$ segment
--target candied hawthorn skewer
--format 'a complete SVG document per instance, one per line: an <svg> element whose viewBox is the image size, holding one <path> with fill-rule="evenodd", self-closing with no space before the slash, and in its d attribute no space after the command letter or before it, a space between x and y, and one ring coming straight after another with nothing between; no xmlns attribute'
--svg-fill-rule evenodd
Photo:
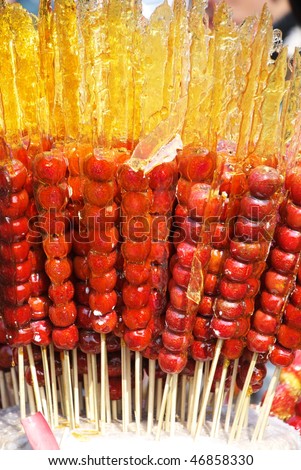
<svg viewBox="0 0 301 470"><path fill-rule="evenodd" d="M187 361L187 352L192 342L192 330L198 305L187 298L187 290L190 278L190 272L200 233L215 166L215 156L204 149L196 150L187 146L178 157L178 161L180 176L177 186L177 199L178 203L175 212L178 229L174 235L174 243L176 250L176 255L171 264L172 272L172 277L169 283L170 302L167 308L165 322L165 328L162 334L163 347L159 353L159 364L163 371L170 373L179 373L184 368ZM210 257L210 247L205 246L199 254L203 268L207 265Z"/></svg>
<svg viewBox="0 0 301 470"><path fill-rule="evenodd" d="M32 264L29 254L30 245L27 240L29 226L27 212L29 201L28 193L25 188L27 177L27 169L20 161L14 159L1 162L0 173L1 186L0 203L0 257L1 261L0 278L2 286L2 313L6 328L7 340L10 345L18 347L32 343L33 334L30 323L31 313L28 302L31 292L30 280Z"/></svg>
<svg viewBox="0 0 301 470"><path fill-rule="evenodd" d="M152 314L151 320L153 327L152 338L150 344L143 352L143 356L153 360L158 358L160 339L164 325L166 301L166 296L169 274L168 270L170 253L170 245L169 236L170 236L172 212L175 199L178 171L176 161L161 164L156 167L148 174L149 180L149 186L152 192L153 203L150 209L151 223L151 236L152 242L151 251L148 258L151 270L150 275L151 290L150 301L150 307Z"/></svg>
<svg viewBox="0 0 301 470"><path fill-rule="evenodd" d="M126 327L124 335L124 340L129 349L136 351L142 351L149 345L152 335L152 330L149 326L149 322L152 314L149 303L151 292L151 288L150 277L151 269L149 261L149 257L151 250L151 218L149 213L152 202L152 193L149 187L148 177L140 170L136 172L130 168L126 163L120 167L118 174L118 180L121 191L122 200L121 207L123 244L121 248L124 261L125 282L122 289L123 302L125 306L123 310L122 317Z"/></svg>
<svg viewBox="0 0 301 470"><path fill-rule="evenodd" d="M71 350L76 347L78 340L78 332L75 322L77 314L76 307L73 299L74 293L74 286L70 279L72 272L72 262L68 256L71 249L70 221L67 219L65 210L69 199L67 180L67 165L63 153L57 149L39 154L36 158L34 164L34 172L35 192L39 216L39 223L43 233L43 246L47 259L45 266L45 270L51 282L48 292L53 304L49 308L49 317L54 327L52 333L52 340L55 347L61 350Z"/></svg>

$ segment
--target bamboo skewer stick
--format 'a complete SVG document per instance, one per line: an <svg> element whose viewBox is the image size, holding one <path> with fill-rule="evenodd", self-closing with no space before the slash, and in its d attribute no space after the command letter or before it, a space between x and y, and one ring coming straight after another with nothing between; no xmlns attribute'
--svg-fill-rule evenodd
<svg viewBox="0 0 301 470"><path fill-rule="evenodd" d="M36 403L37 411L43 412L41 399L38 382L35 364L31 345L27 345L27 349L28 355L31 374L32 377L33 387Z"/></svg>
<svg viewBox="0 0 301 470"><path fill-rule="evenodd" d="M75 425L79 427L80 421L80 393L78 377L78 371L77 354L77 350L76 348L72 350L72 354L73 376L73 384L74 406L74 413Z"/></svg>
<svg viewBox="0 0 301 470"><path fill-rule="evenodd" d="M18 383L17 376L16 372L15 367L11 367L10 371L11 375L12 384L13 388L14 400L16 405L20 405L19 394L19 388Z"/></svg>
<svg viewBox="0 0 301 470"><path fill-rule="evenodd" d="M86 415L87 419L91 420L90 402L89 397L89 387L88 378L88 374L83 374L84 388L85 397L85 401Z"/></svg>
<svg viewBox="0 0 301 470"><path fill-rule="evenodd" d="M117 401L116 400L112 400L112 419L113 421L117 421L118 417L117 405Z"/></svg>
<svg viewBox="0 0 301 470"><path fill-rule="evenodd" d="M50 379L48 362L47 351L46 347L41 347L42 359L44 373L45 383L46 395L47 411L49 418L49 422L51 428L54 424L53 407L51 389L51 383Z"/></svg>
<svg viewBox="0 0 301 470"><path fill-rule="evenodd" d="M237 407L234 418L230 433L229 439L229 443L231 443L235 438L241 415L246 397L247 396L251 378L256 364L257 357L257 353L253 353L253 356L251 361L249 367L246 379L237 404Z"/></svg>
<svg viewBox="0 0 301 470"><path fill-rule="evenodd" d="M231 380L229 394L228 399L227 410L225 420L225 431L229 433L230 425L231 415L233 403L235 389L237 373L238 369L239 359L235 359L233 369Z"/></svg>
<svg viewBox="0 0 301 470"><path fill-rule="evenodd" d="M157 431L156 436L156 440L159 440L160 438L163 422L166 407L168 395L170 390L170 384L172 376L171 374L167 374L164 390L160 409L158 423Z"/></svg>
<svg viewBox="0 0 301 470"><path fill-rule="evenodd" d="M202 427L204 423L206 414L206 410L212 385L216 369L222 346L223 342L222 340L218 339L216 345L215 352L210 371L207 384L206 383L206 388L200 410L197 427L196 426L196 431L194 437L196 438L200 433Z"/></svg>
<svg viewBox="0 0 301 470"><path fill-rule="evenodd" d="M109 425L110 424L112 419L111 412L111 404L110 395L109 380L108 369L107 350L106 353L106 421Z"/></svg>
<svg viewBox="0 0 301 470"><path fill-rule="evenodd" d="M33 414L36 412L36 408L35 404L34 395L32 387L28 384L26 384L26 385L28 396L29 405L30 413ZM21 398L20 401L21 403Z"/></svg>
<svg viewBox="0 0 301 470"><path fill-rule="evenodd" d="M141 355L139 352L135 352L135 413L136 427L136 431L137 435L140 435L141 429Z"/></svg>
<svg viewBox="0 0 301 470"><path fill-rule="evenodd" d="M225 380L226 382L227 373L229 365L229 361L225 358L223 365L222 373L219 388L215 405L214 409L212 427L210 436L213 437L217 437L220 423L220 420L222 407L224 396Z"/></svg>
<svg viewBox="0 0 301 470"><path fill-rule="evenodd" d="M277 385L279 381L281 370L279 367L276 367L273 375L269 384L264 401L261 407L259 415L252 437L252 442L262 439L267 424L268 418L274 397Z"/></svg>
<svg viewBox="0 0 301 470"><path fill-rule="evenodd" d="M122 380L122 418L123 432L127 432L128 428L128 406L127 385L127 372L126 355L125 344L123 340L121 340L121 358Z"/></svg>
<svg viewBox="0 0 301 470"><path fill-rule="evenodd" d="M131 383L132 385L131 364L131 352L129 348L125 347L126 367L126 392L128 400L127 415L128 423L132 423L132 407L133 409L132 400L132 390Z"/></svg>
<svg viewBox="0 0 301 470"><path fill-rule="evenodd" d="M173 437L175 433L176 417L176 408L177 400L178 380L178 374L174 374L173 377L171 387L171 400L170 421L170 436Z"/></svg>
<svg viewBox="0 0 301 470"><path fill-rule="evenodd" d="M163 380L164 379L160 378L157 380L156 395L156 421L159 421L160 410L161 402L162 404L163 390Z"/></svg>
<svg viewBox="0 0 301 470"><path fill-rule="evenodd" d="M187 381L187 377L186 375L182 375L181 380L181 394L180 413L180 421L184 426L186 414L186 395Z"/></svg>
<svg viewBox="0 0 301 470"><path fill-rule="evenodd" d="M101 371L100 369L101 375L100 377L101 395L100 416L101 420L101 429L103 434L105 432L106 412L106 338L104 334L101 334L101 354L100 358L101 362Z"/></svg>
<svg viewBox="0 0 301 470"><path fill-rule="evenodd" d="M90 420L94 422L95 420L94 398L93 381L92 372L92 368L91 355L89 352L87 355L87 368L88 390L89 404L90 416Z"/></svg>
<svg viewBox="0 0 301 470"><path fill-rule="evenodd" d="M58 386L59 398L61 409L62 415L67 418L68 418L65 403L64 388L62 376L59 376L58 379Z"/></svg>
<svg viewBox="0 0 301 470"><path fill-rule="evenodd" d="M4 408L8 408L9 406L9 400L8 396L5 382L4 373L3 371L0 371L0 394L2 406Z"/></svg>
<svg viewBox="0 0 301 470"><path fill-rule="evenodd" d="M73 403L72 389L71 374L70 362L69 351L64 350L63 355L63 367L64 387L65 391L66 409L69 411L67 412L69 416L71 430L75 428L74 410Z"/></svg>
<svg viewBox="0 0 301 470"><path fill-rule="evenodd" d="M201 362L197 362L195 372L196 381L195 382L195 387L193 392L192 405L192 410L190 427L191 433L193 436L195 434L197 423L197 416L201 391L203 374L203 363Z"/></svg>
<svg viewBox="0 0 301 470"><path fill-rule="evenodd" d="M47 422L49 422L48 407L45 391L44 387L39 387L41 399L43 411L44 416Z"/></svg>
<svg viewBox="0 0 301 470"><path fill-rule="evenodd" d="M53 404L53 417L54 427L58 427L59 420L58 417L58 404L57 387L57 383L55 365L55 361L53 344L49 344L49 349L50 369L51 379L52 394Z"/></svg>
<svg viewBox="0 0 301 470"><path fill-rule="evenodd" d="M97 371L96 354L91 354L91 366L92 372L93 392L93 404L94 410L95 428L98 433L99 430L99 419L97 399L98 395L97 384L98 384L97 377Z"/></svg>
<svg viewBox="0 0 301 470"><path fill-rule="evenodd" d="M22 420L26 417L26 411L25 390L25 380L24 359L24 352L23 347L19 347L18 350L18 364L19 386L20 408L20 414Z"/></svg>
<svg viewBox="0 0 301 470"><path fill-rule="evenodd" d="M148 404L147 411L148 409L147 420L147 434L150 435L153 427L154 411L155 386L155 371L156 361L154 360L149 359L149 373L148 394Z"/></svg>

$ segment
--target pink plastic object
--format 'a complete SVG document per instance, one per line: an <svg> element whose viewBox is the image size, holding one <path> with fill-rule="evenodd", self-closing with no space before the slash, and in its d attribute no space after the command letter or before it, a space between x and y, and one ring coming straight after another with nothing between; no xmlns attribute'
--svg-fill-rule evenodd
<svg viewBox="0 0 301 470"><path fill-rule="evenodd" d="M52 431L44 417L39 411L33 415L20 420L24 428L26 435L33 450L60 450L58 444Z"/></svg>

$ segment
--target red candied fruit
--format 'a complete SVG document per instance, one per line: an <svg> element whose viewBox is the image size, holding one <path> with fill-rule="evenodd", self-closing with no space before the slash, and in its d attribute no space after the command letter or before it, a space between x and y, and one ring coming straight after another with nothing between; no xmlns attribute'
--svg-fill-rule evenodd
<svg viewBox="0 0 301 470"><path fill-rule="evenodd" d="M178 158L179 162L179 171L187 180L199 182L210 178L214 169L214 163L215 159L214 155L210 153L203 149L198 149L188 146L183 149Z"/></svg>
<svg viewBox="0 0 301 470"><path fill-rule="evenodd" d="M35 177L41 181L50 185L54 185L62 181L66 174L67 169L67 165L62 153L53 151L51 152L45 152L39 155L35 159Z"/></svg>
<svg viewBox="0 0 301 470"><path fill-rule="evenodd" d="M49 317L52 323L57 327L65 327L69 326L74 323L76 318L77 312L74 302L70 302L62 305L50 306L49 309Z"/></svg>
<svg viewBox="0 0 301 470"><path fill-rule="evenodd" d="M76 300L78 304L80 304L88 306L89 304L89 298L91 290L90 286L88 285L86 280L86 282L76 282L75 287L75 300Z"/></svg>
<svg viewBox="0 0 301 470"><path fill-rule="evenodd" d="M12 349L9 345L3 344L1 344L0 347L0 370L10 369L13 365L13 354Z"/></svg>
<svg viewBox="0 0 301 470"><path fill-rule="evenodd" d="M200 315L205 316L210 316L210 318L213 314L213 304L214 300L212 297L204 295L199 305L198 311Z"/></svg>
<svg viewBox="0 0 301 470"><path fill-rule="evenodd" d="M284 303L284 298L282 297L263 290L261 293L261 299L260 297L261 304L261 308L267 313L274 315L281 313Z"/></svg>
<svg viewBox="0 0 301 470"><path fill-rule="evenodd" d="M28 258L27 260L21 263L13 264L12 263L8 264L0 264L0 279L3 284L24 283L30 278L32 266L31 262Z"/></svg>
<svg viewBox="0 0 301 470"><path fill-rule="evenodd" d="M231 240L230 245L230 251L232 256L236 259L240 261L245 263L252 262L253 263L265 259L268 252L269 247L268 243L264 243L254 242L248 243L241 241L235 240Z"/></svg>
<svg viewBox="0 0 301 470"><path fill-rule="evenodd" d="M73 259L73 272L76 278L81 280L84 281L88 279L90 273L88 265L87 258L80 256L75 256Z"/></svg>
<svg viewBox="0 0 301 470"><path fill-rule="evenodd" d="M162 348L159 353L158 362L160 367L163 372L172 374L181 373L186 365L187 361L187 352L182 352L178 354L171 352L164 348Z"/></svg>
<svg viewBox="0 0 301 470"><path fill-rule="evenodd" d="M14 220L0 220L0 239L7 243L17 242L25 238L26 234L27 234L29 229L28 220L26 217L22 217Z"/></svg>
<svg viewBox="0 0 301 470"><path fill-rule="evenodd" d="M236 321L236 331L234 335L233 334L233 338L241 338L245 337L250 329L250 323L251 325L250 318L251 317L242 317Z"/></svg>
<svg viewBox="0 0 301 470"><path fill-rule="evenodd" d="M249 220L249 219L239 216L235 224L235 237L236 237L246 242L254 242L262 240L263 236L268 235L264 230L263 224L259 222Z"/></svg>
<svg viewBox="0 0 301 470"><path fill-rule="evenodd" d="M101 254L95 251L91 250L88 255L87 259L89 267L92 273L96 276L101 276L112 269L115 265L117 260L117 255L118 257L117 251L113 251L107 254Z"/></svg>
<svg viewBox="0 0 301 470"><path fill-rule="evenodd" d="M217 275L209 273L207 273L204 283L204 291L207 295L211 295L214 296L217 294L218 284L219 279Z"/></svg>
<svg viewBox="0 0 301 470"><path fill-rule="evenodd" d="M195 319L195 323L193 329L193 334L195 339L198 340L207 340L212 338L213 337L212 333L210 329L210 319L199 316ZM185 316L188 317L190 316Z"/></svg>
<svg viewBox="0 0 301 470"><path fill-rule="evenodd" d="M244 349L245 345L245 341L241 339L237 338L229 338L231 339L226 339L223 343L221 352L223 356L230 360L234 360L240 358Z"/></svg>
<svg viewBox="0 0 301 470"><path fill-rule="evenodd" d="M177 167L176 162L172 162L168 163L163 163L154 168L148 175L149 179L149 185L151 189L156 190L165 190L169 188L176 183L177 173Z"/></svg>
<svg viewBox="0 0 301 470"><path fill-rule="evenodd" d="M301 344L301 330L297 330L287 325L282 324L279 329L277 338L279 343L284 347L286 348L295 350L300 348Z"/></svg>
<svg viewBox="0 0 301 470"><path fill-rule="evenodd" d="M112 269L112 270L106 273L101 276L95 277L94 276L90 277L90 284L91 288L95 289L98 293L104 294L109 292L113 290L116 284L117 280L117 273L115 269Z"/></svg>
<svg viewBox="0 0 301 470"><path fill-rule="evenodd" d="M69 326L64 328L54 328L52 334L52 340L54 345L57 349L64 350L70 350L74 349L77 345L79 340L79 333L77 327L73 324Z"/></svg>
<svg viewBox="0 0 301 470"><path fill-rule="evenodd" d="M91 319L92 325L92 329L98 333L105 334L107 334L111 332L115 329L117 322L118 319L115 310L112 310L112 311L104 315L98 315L92 314Z"/></svg>
<svg viewBox="0 0 301 470"><path fill-rule="evenodd" d="M272 364L278 367L287 367L291 365L294 359L295 355L295 354L291 349L287 349L276 343L272 348L269 354L269 359Z"/></svg>
<svg viewBox="0 0 301 470"><path fill-rule="evenodd" d="M43 296L33 297L32 296L28 299L28 303L31 309L31 320L41 320L47 317L48 316L50 301L48 297Z"/></svg>
<svg viewBox="0 0 301 470"><path fill-rule="evenodd" d="M148 178L144 174L142 170L137 171L132 170L128 165L122 165L119 170L118 174L118 178L120 186L126 191L133 191L137 192L140 191L144 191L148 189Z"/></svg>
<svg viewBox="0 0 301 470"><path fill-rule="evenodd" d="M149 265L134 263L127 263L124 271L125 277L130 284L138 286L142 284L146 283L149 278L150 274L150 267Z"/></svg>
<svg viewBox="0 0 301 470"><path fill-rule="evenodd" d="M29 203L29 199L28 194L26 190L22 190L16 193L13 193L5 199L5 204L0 205L0 215L4 218L6 217L11 219L15 219L19 218L24 215L27 209Z"/></svg>
<svg viewBox="0 0 301 470"><path fill-rule="evenodd" d="M217 338L222 339L228 339L232 338L235 334L237 329L237 325L236 321L225 320L221 318L213 317L211 323L211 329Z"/></svg>
<svg viewBox="0 0 301 470"><path fill-rule="evenodd" d="M284 274L292 273L295 271L297 264L299 254L297 253L289 253L282 250L277 247L276 247L271 250L270 259L270 261L272 265L275 270L281 273L286 273Z"/></svg>
<svg viewBox="0 0 301 470"><path fill-rule="evenodd" d="M280 319L279 316L274 315L270 315L266 313L261 310L257 310L254 315L252 320L253 328L258 332L267 335L275 335L278 329L280 323Z"/></svg>
<svg viewBox="0 0 301 470"><path fill-rule="evenodd" d="M43 247L46 254L48 258L63 258L67 256L70 252L72 247L72 243L65 235L61 234L62 235L48 235L43 241Z"/></svg>
<svg viewBox="0 0 301 470"><path fill-rule="evenodd" d="M285 322L288 326L296 329L301 330L301 309L297 308L291 304L287 304L284 314L284 318Z"/></svg>
<svg viewBox="0 0 301 470"><path fill-rule="evenodd" d="M128 328L132 330L134 330L146 328L151 318L151 314L152 314L150 307L148 305L144 307L136 309L124 308L123 312L122 313L122 317L123 321Z"/></svg>
<svg viewBox="0 0 301 470"><path fill-rule="evenodd" d="M133 309L141 308L147 305L149 299L150 293L150 286L147 284L138 287L125 283L123 287L123 291L122 293L124 302L127 307Z"/></svg>
<svg viewBox="0 0 301 470"><path fill-rule="evenodd" d="M191 344L192 344L193 338L191 334L192 333L186 334L181 334L175 333L169 330L170 329L165 329L162 334L162 340L165 348L173 352L180 353L188 349Z"/></svg>
<svg viewBox="0 0 301 470"><path fill-rule="evenodd" d="M248 180L249 189L252 195L260 199L268 199L272 197L274 193L278 190L281 184L281 178L278 171L271 167L262 165L255 168L251 171L249 175Z"/></svg>
<svg viewBox="0 0 301 470"><path fill-rule="evenodd" d="M176 309L171 305L170 304L166 311L165 321L168 326L169 329L177 333L183 333L191 331L193 324L194 320L193 316L189 315Z"/></svg>
<svg viewBox="0 0 301 470"><path fill-rule="evenodd" d="M188 300L186 290L178 286L174 281L175 280L171 280L169 284L169 291L171 304L177 309L181 310L186 311L188 304Z"/></svg>
<svg viewBox="0 0 301 470"><path fill-rule="evenodd" d="M50 321L48 320L41 320L39 321L33 321L31 324L33 332L33 343L39 346L48 346L51 342L52 326Z"/></svg>
<svg viewBox="0 0 301 470"><path fill-rule="evenodd" d="M114 401L119 400L122 398L122 387L121 378L119 377L109 377L109 390L110 400Z"/></svg>
<svg viewBox="0 0 301 470"><path fill-rule="evenodd" d="M47 210L53 209L59 211L63 209L66 205L69 197L67 185L63 184L59 186L42 186L38 188L37 195L37 200L39 204L43 209Z"/></svg>
<svg viewBox="0 0 301 470"><path fill-rule="evenodd" d="M114 187L113 182L101 182L91 181L87 180L84 185L84 195L88 203L100 207L104 207L113 201L114 195Z"/></svg>
<svg viewBox="0 0 301 470"><path fill-rule="evenodd" d="M192 358L196 361L207 361L212 360L214 353L214 345L215 341L211 343L207 341L205 343L202 339L202 341L194 341L190 349L190 351Z"/></svg>
<svg viewBox="0 0 301 470"><path fill-rule="evenodd" d="M220 293L226 300L233 301L239 301L245 298L247 291L247 287L248 287L247 283L242 283L229 281L225 278L223 277L220 282L219 287Z"/></svg>
<svg viewBox="0 0 301 470"><path fill-rule="evenodd" d="M265 273L264 280L265 286L268 292L275 295L284 296L288 293L292 280L289 276L281 274L271 269Z"/></svg>
<svg viewBox="0 0 301 470"><path fill-rule="evenodd" d="M298 308L301 309L301 285L299 285L297 284L294 289L291 295L290 300L293 305Z"/></svg>
<svg viewBox="0 0 301 470"><path fill-rule="evenodd" d="M30 246L26 240L21 240L21 241L10 244L4 242L0 243L0 259L5 262L12 262L19 263L23 262L27 259L29 252Z"/></svg>
<svg viewBox="0 0 301 470"><path fill-rule="evenodd" d="M291 198L296 205L301 206L301 174L300 169L299 167L297 172L291 176L290 183L290 192Z"/></svg>
<svg viewBox="0 0 301 470"><path fill-rule="evenodd" d="M275 232L275 240L279 248L286 252L291 253L299 253L301 250L301 233L286 226L287 225L277 226Z"/></svg>
<svg viewBox="0 0 301 470"><path fill-rule="evenodd" d="M224 266L224 272L228 279L232 281L241 282L245 281L251 276L252 272L252 264L246 264L238 261L231 257L230 257L226 259Z"/></svg>
<svg viewBox="0 0 301 470"><path fill-rule="evenodd" d="M24 186L26 181L27 175L27 170L23 163L17 159L13 159L7 163L1 165L0 170L0 182L1 194L6 195L9 191L14 193L20 191Z"/></svg>
<svg viewBox="0 0 301 470"><path fill-rule="evenodd" d="M48 293L50 298L56 305L63 304L67 303L67 302L71 301L74 295L74 287L72 282L70 281L63 282L65 283L54 285L52 284L49 288L49 289Z"/></svg>
<svg viewBox="0 0 301 470"><path fill-rule="evenodd" d="M39 273L32 273L29 280L31 287L31 296L39 296L46 292L48 288L49 284L49 280L45 272L41 272Z"/></svg>
<svg viewBox="0 0 301 470"><path fill-rule="evenodd" d="M110 161L105 157L101 155L96 155L90 154L86 159L84 163L84 171L85 175L89 178L93 180L102 182L109 181L113 179L116 167L114 161Z"/></svg>
<svg viewBox="0 0 301 470"><path fill-rule="evenodd" d="M99 354L100 352L101 345L100 344L100 334L94 331L86 330L80 330L79 333L79 343L78 345L81 351L87 354L91 353L92 354Z"/></svg>
<svg viewBox="0 0 301 470"><path fill-rule="evenodd" d="M15 305L21 305L28 301L29 298L31 294L31 289L30 284L31 283L27 282L25 283L16 285L6 286L3 287L3 300L8 303Z"/></svg>
<svg viewBox="0 0 301 470"><path fill-rule="evenodd" d="M92 316L93 314L91 310L88 306L82 305L78 305L77 308L76 326L79 328L87 329L91 330L92 328Z"/></svg>
<svg viewBox="0 0 301 470"><path fill-rule="evenodd" d="M129 191L124 194L122 200L122 208L127 217L130 216L141 216L144 214L148 214L151 204L151 195L148 193L144 193Z"/></svg>
<svg viewBox="0 0 301 470"><path fill-rule="evenodd" d="M91 292L89 299L89 305L92 310L96 312L99 312L99 314L104 315L108 313L114 309L116 305L117 301L117 295L115 291L114 290L109 293L101 294L100 294L94 291Z"/></svg>
<svg viewBox="0 0 301 470"><path fill-rule="evenodd" d="M132 330L134 331L128 330L126 330L124 336L124 340L129 349L133 351L143 351L149 344L151 340L152 334L151 330L148 328L144 328L146 329Z"/></svg>
<svg viewBox="0 0 301 470"><path fill-rule="evenodd" d="M270 335L264 335L252 329L248 332L247 339L247 346L249 350L258 353L268 353L275 341L275 337Z"/></svg>
<svg viewBox="0 0 301 470"><path fill-rule="evenodd" d="M10 346L17 347L27 345L31 343L33 339L33 331L31 325L18 329L12 328L7 328L6 333L6 338L7 342Z"/></svg>
<svg viewBox="0 0 301 470"><path fill-rule="evenodd" d="M31 310L29 304L19 306L5 305L3 307L3 316L5 323L8 328L18 328L16 329L22 328L30 323L31 317Z"/></svg>
<svg viewBox="0 0 301 470"><path fill-rule="evenodd" d="M229 301L220 297L218 297L216 301L215 308L215 314L217 317L221 317L226 320L235 320L241 317L245 314L245 304L243 301L237 302Z"/></svg>
<svg viewBox="0 0 301 470"><path fill-rule="evenodd" d="M48 259L45 264L45 270L47 274L51 280L54 284L61 284L65 282L70 276L72 272L72 265L71 261L67 258L63 258L65 259Z"/></svg>
<svg viewBox="0 0 301 470"><path fill-rule="evenodd" d="M116 227L107 227L104 231L98 230L92 231L89 233L90 247L91 249L96 251L102 254L107 254L111 253L111 251L115 249L118 243L119 239L119 233Z"/></svg>
<svg viewBox="0 0 301 470"><path fill-rule="evenodd" d="M261 221L272 212L274 205L273 200L261 200L248 195L245 195L242 199L240 205L240 214L245 217L251 220L257 221Z"/></svg>
<svg viewBox="0 0 301 470"><path fill-rule="evenodd" d="M209 197L210 189L210 185L206 184L200 184L195 184L191 189L189 196L187 205L189 210L189 216L196 220L204 218L207 202ZM216 214L211 214L214 215Z"/></svg>

